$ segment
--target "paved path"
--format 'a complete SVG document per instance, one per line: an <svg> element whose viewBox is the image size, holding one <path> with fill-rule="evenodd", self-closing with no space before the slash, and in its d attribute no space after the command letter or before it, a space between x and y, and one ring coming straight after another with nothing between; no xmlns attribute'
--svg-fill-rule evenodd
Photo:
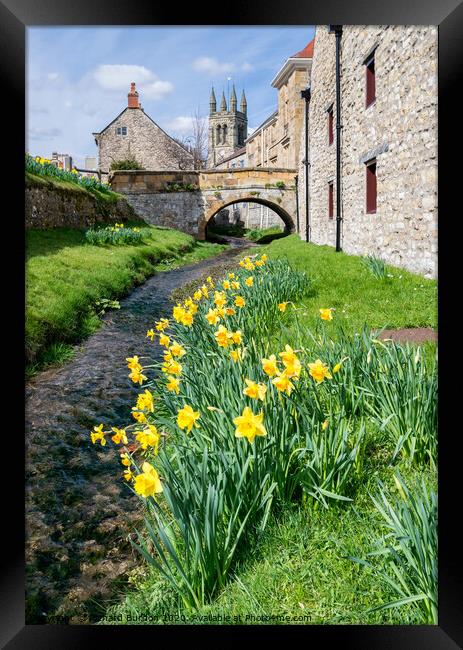
<svg viewBox="0 0 463 650"><path fill-rule="evenodd" d="M26 389L26 480L28 595L26 623L66 622L77 623L97 621L103 612L98 603L114 594L114 585L121 581L137 560L126 538L142 515L139 502L125 485L121 477L121 467L114 444L103 447L91 445L89 433L95 423L115 426L127 424L129 412L140 389L129 380L125 358L134 354L154 356L155 345L146 338L146 332L160 316L169 316L172 305L168 298L173 290L233 261L244 247L240 249L230 249L214 258L155 275L120 302L122 309L105 314L103 327L81 345L74 359L61 368L45 371L29 382Z"/></svg>

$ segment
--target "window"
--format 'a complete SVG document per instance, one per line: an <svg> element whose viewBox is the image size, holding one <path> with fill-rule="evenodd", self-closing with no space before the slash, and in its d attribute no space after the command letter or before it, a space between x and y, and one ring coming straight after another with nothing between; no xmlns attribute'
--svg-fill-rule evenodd
<svg viewBox="0 0 463 650"><path fill-rule="evenodd" d="M366 213L376 213L377 207L377 190L376 167L376 159L366 162Z"/></svg>
<svg viewBox="0 0 463 650"><path fill-rule="evenodd" d="M333 219L334 213L334 186L333 182L329 182L328 185L328 217L329 219Z"/></svg>
<svg viewBox="0 0 463 650"><path fill-rule="evenodd" d="M123 136L127 135L127 127L117 127L116 130L116 134L119 135L123 135Z"/></svg>
<svg viewBox="0 0 463 650"><path fill-rule="evenodd" d="M244 167L244 162L245 162L243 158L241 161L240 159L240 167L244 168L242 167Z"/></svg>
<svg viewBox="0 0 463 650"><path fill-rule="evenodd" d="M328 110L328 142L330 146L333 143L334 139L334 131L333 127L334 123L333 112L333 106L331 106Z"/></svg>
<svg viewBox="0 0 463 650"><path fill-rule="evenodd" d="M365 61L366 75L366 102L365 106L367 107L374 103L376 98L375 70L375 57L374 53Z"/></svg>

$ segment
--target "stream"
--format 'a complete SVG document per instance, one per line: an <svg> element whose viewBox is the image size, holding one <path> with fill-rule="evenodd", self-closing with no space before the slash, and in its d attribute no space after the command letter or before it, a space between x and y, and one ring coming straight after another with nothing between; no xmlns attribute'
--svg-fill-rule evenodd
<svg viewBox="0 0 463 650"><path fill-rule="evenodd" d="M140 503L124 482L117 450L111 442L105 447L91 444L89 433L95 424L121 426L129 421L129 414L140 388L129 379L125 358L132 355L160 357L162 349L146 337L146 331L161 317L170 317L172 305L170 298L172 291L194 280L229 267L249 244L245 241L226 237L232 247L215 257L170 271L157 273L120 302L120 310L110 311L104 316L101 328L77 347L74 358L63 366L44 371L28 382L26 388L26 623L89 624L97 621L104 615L104 606L119 599L126 585L128 572L140 564L140 559L131 548L126 536L142 521L143 513Z"/></svg>

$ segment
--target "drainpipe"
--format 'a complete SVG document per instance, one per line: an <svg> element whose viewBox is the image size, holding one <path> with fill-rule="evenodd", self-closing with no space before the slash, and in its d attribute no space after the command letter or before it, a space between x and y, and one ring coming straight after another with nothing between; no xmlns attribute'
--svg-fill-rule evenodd
<svg viewBox="0 0 463 650"><path fill-rule="evenodd" d="M299 235L300 227L299 211L298 194L298 175L297 175L293 178L295 178L295 184L296 204L296 214L297 232Z"/></svg>
<svg viewBox="0 0 463 650"><path fill-rule="evenodd" d="M334 33L336 40L336 252L341 252L341 223L342 219L341 214L341 124L341 109L340 86L340 51L342 31L342 25L329 25L329 33Z"/></svg>
<svg viewBox="0 0 463 650"><path fill-rule="evenodd" d="M308 124L309 104L311 95L310 86L301 91L301 97L306 101L305 108L305 157L304 161L305 169L305 204L306 226L306 242L310 242L310 232L309 209L309 166L308 143Z"/></svg>

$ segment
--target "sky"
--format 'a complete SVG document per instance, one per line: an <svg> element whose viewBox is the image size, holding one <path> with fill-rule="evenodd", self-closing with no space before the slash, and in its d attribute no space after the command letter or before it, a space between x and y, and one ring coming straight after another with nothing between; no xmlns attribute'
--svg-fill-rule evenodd
<svg viewBox="0 0 463 650"><path fill-rule="evenodd" d="M259 126L277 107L277 90L270 86L272 80L287 58L304 48L314 35L314 26L280 27L154 27L31 27L27 29L27 73L26 134L27 152L49 158L53 151L70 154L78 167L83 166L85 156L97 156L97 149L92 133L102 131L127 105L127 96L132 80L136 83L141 105L150 117L173 137L184 138L191 134L191 119L197 109L206 119L209 112L210 89L213 83L219 107L222 91L234 83L239 103L243 86L247 99L249 132Z"/></svg>

